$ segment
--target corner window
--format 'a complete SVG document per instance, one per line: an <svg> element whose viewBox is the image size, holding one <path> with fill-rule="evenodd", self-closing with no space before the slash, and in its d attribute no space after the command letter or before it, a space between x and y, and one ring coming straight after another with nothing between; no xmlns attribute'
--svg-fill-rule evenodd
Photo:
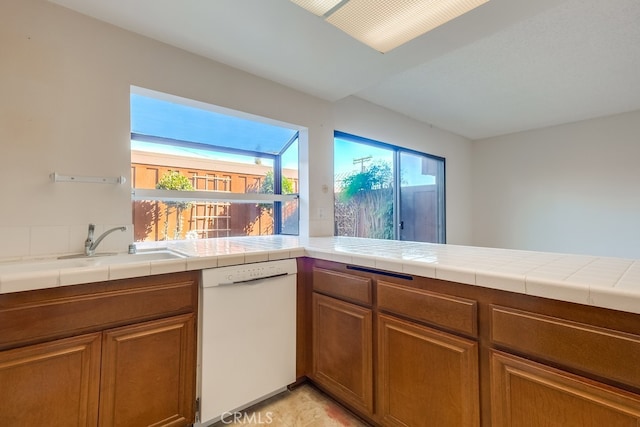
<svg viewBox="0 0 640 427"><path fill-rule="evenodd" d="M132 87L131 100L131 171L134 235L136 241L148 241L209 238L252 235L298 234L298 130L272 121L181 98Z"/></svg>
<svg viewBox="0 0 640 427"><path fill-rule="evenodd" d="M334 137L334 161L335 235L346 236L417 241L437 243L445 243L445 220L444 175L445 159L439 157L336 131Z"/></svg>

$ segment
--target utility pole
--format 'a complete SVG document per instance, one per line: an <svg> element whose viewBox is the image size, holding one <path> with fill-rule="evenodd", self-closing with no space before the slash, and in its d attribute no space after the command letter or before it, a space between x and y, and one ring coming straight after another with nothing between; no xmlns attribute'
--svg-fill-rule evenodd
<svg viewBox="0 0 640 427"><path fill-rule="evenodd" d="M358 158L353 160L353 164L355 165L359 163L360 163L361 167L361 172L364 172L365 170L365 162L371 161L372 157L370 154L369 156Z"/></svg>

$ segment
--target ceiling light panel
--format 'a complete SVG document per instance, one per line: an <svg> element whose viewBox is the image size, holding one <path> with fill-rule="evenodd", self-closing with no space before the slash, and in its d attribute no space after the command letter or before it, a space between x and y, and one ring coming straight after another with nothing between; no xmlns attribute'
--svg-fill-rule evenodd
<svg viewBox="0 0 640 427"><path fill-rule="evenodd" d="M477 7L490 0L425 0L419 1L413 0L350 0L325 19L330 23L365 44L381 52L385 53ZM317 2L300 0L295 3L315 3Z"/></svg>
<svg viewBox="0 0 640 427"><path fill-rule="evenodd" d="M324 15L340 3L343 0L291 0L292 2L305 9L319 16L323 16Z"/></svg>

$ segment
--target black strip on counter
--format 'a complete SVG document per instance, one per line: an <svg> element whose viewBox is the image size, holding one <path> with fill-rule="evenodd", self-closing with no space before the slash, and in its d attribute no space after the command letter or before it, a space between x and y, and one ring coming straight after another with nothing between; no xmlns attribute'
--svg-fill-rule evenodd
<svg viewBox="0 0 640 427"><path fill-rule="evenodd" d="M364 267L359 266L347 265L347 269L363 272L371 273L391 277L407 280L413 280L413 276L400 273L389 272L376 269L372 268Z"/></svg>

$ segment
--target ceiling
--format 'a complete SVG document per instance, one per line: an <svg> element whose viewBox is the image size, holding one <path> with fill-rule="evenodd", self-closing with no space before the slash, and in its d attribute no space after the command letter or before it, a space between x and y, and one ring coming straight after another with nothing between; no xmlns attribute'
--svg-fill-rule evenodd
<svg viewBox="0 0 640 427"><path fill-rule="evenodd" d="M385 54L381 54L351 38L320 18L285 0L49 0L65 7L330 101L355 96L473 140L640 109L640 0L493 0L461 17Z"/></svg>

